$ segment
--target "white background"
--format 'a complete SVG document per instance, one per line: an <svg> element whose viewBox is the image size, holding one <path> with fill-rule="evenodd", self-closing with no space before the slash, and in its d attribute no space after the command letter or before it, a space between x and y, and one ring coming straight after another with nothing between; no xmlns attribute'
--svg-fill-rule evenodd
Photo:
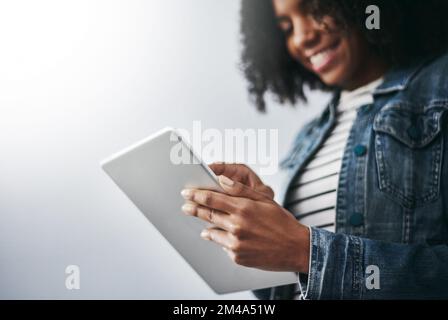
<svg viewBox="0 0 448 320"><path fill-rule="evenodd" d="M62 298L66 299L91 298L178 299L253 298L249 292L219 296L213 293L208 287L166 242L100 169L98 161L165 126L171 126L191 129L194 120L201 120L203 128L252 128L279 129L279 157L285 154L294 135L303 123L318 113L327 97L318 94L313 97L311 106L280 106L270 102L268 115L258 114L248 100L245 82L238 68L239 52L239 0L201 0L126 0L26 1L0 1L0 298ZM81 289L69 291L65 287L65 267L71 263L81 267ZM281 182L280 175L263 177L277 190Z"/></svg>

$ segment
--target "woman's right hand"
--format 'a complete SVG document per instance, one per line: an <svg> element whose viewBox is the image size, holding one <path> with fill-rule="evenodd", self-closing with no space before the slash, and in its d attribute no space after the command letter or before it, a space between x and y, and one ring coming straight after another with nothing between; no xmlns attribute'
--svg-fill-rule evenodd
<svg viewBox="0 0 448 320"><path fill-rule="evenodd" d="M264 195L272 201L274 197L274 193L271 187L265 185L255 172L245 164L238 164L230 163L216 162L209 165L212 171L218 176L222 175L239 182Z"/></svg>

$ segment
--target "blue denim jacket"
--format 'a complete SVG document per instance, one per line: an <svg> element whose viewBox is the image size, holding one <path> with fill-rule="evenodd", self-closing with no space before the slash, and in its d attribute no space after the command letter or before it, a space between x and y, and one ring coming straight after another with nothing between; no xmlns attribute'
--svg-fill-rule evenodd
<svg viewBox="0 0 448 320"><path fill-rule="evenodd" d="M344 152L338 185L336 209L336 233L311 228L310 270L307 279L302 280L302 294L308 299L413 299L448 298L448 53L390 70L384 77L384 81L374 92L374 102L359 108ZM289 179L283 191L284 196L291 181L311 158L335 124L335 110L339 97L338 92L321 116L308 123L299 133L289 154L280 166L289 172ZM282 299L292 298L294 292L290 285L255 292L259 298ZM376 288L371 288L373 272L377 275Z"/></svg>

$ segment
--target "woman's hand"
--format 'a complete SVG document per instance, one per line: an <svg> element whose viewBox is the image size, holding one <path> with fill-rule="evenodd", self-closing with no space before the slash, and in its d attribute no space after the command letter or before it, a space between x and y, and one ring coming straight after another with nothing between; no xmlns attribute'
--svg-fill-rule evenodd
<svg viewBox="0 0 448 320"><path fill-rule="evenodd" d="M226 193L222 193L209 190L189 189L182 190L182 195L187 201L182 208L185 213L194 216L211 223L216 226L204 230L200 235L205 239L213 241L222 246L232 260L241 265L274 271L281 271L308 272L309 248L309 229L297 221L293 215L272 200L273 193L267 192L267 189L260 185L261 180L249 169L250 180L249 185L258 186L260 191L255 190L243 183L232 180L223 175L218 176L220 183ZM248 178L243 178L239 181L249 181Z"/></svg>
<svg viewBox="0 0 448 320"><path fill-rule="evenodd" d="M222 175L227 177L234 181L239 182L249 187L254 190L259 192L267 196L268 198L273 199L274 195L273 189L264 184L255 172L245 164L229 164L221 162L216 162L209 165L213 172L218 176Z"/></svg>

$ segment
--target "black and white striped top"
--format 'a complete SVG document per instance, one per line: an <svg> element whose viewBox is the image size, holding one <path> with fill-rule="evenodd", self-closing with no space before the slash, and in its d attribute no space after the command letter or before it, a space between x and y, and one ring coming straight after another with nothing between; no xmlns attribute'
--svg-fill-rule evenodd
<svg viewBox="0 0 448 320"><path fill-rule="evenodd" d="M372 91L382 82L382 77L364 86L352 91L342 91L337 109L336 124L332 131L311 160L291 184L286 197L285 208L295 215L298 220L305 225L322 228L334 232L335 230L336 197L339 173L343 154L351 127L356 117L357 110L360 106L374 102L373 101Z"/></svg>
<svg viewBox="0 0 448 320"><path fill-rule="evenodd" d="M372 92L384 80L380 78L364 86L352 91L342 91L337 109L336 120L336 124L332 131L317 151L314 157L302 170L292 182L290 187L286 196L285 208L295 215L295 216L302 224L314 227L322 228L332 232L335 232L336 199L339 174L343 155L349 134L353 123L356 118L358 108L363 105L369 104L373 102ZM303 291L298 282L294 299L306 298L307 293Z"/></svg>

